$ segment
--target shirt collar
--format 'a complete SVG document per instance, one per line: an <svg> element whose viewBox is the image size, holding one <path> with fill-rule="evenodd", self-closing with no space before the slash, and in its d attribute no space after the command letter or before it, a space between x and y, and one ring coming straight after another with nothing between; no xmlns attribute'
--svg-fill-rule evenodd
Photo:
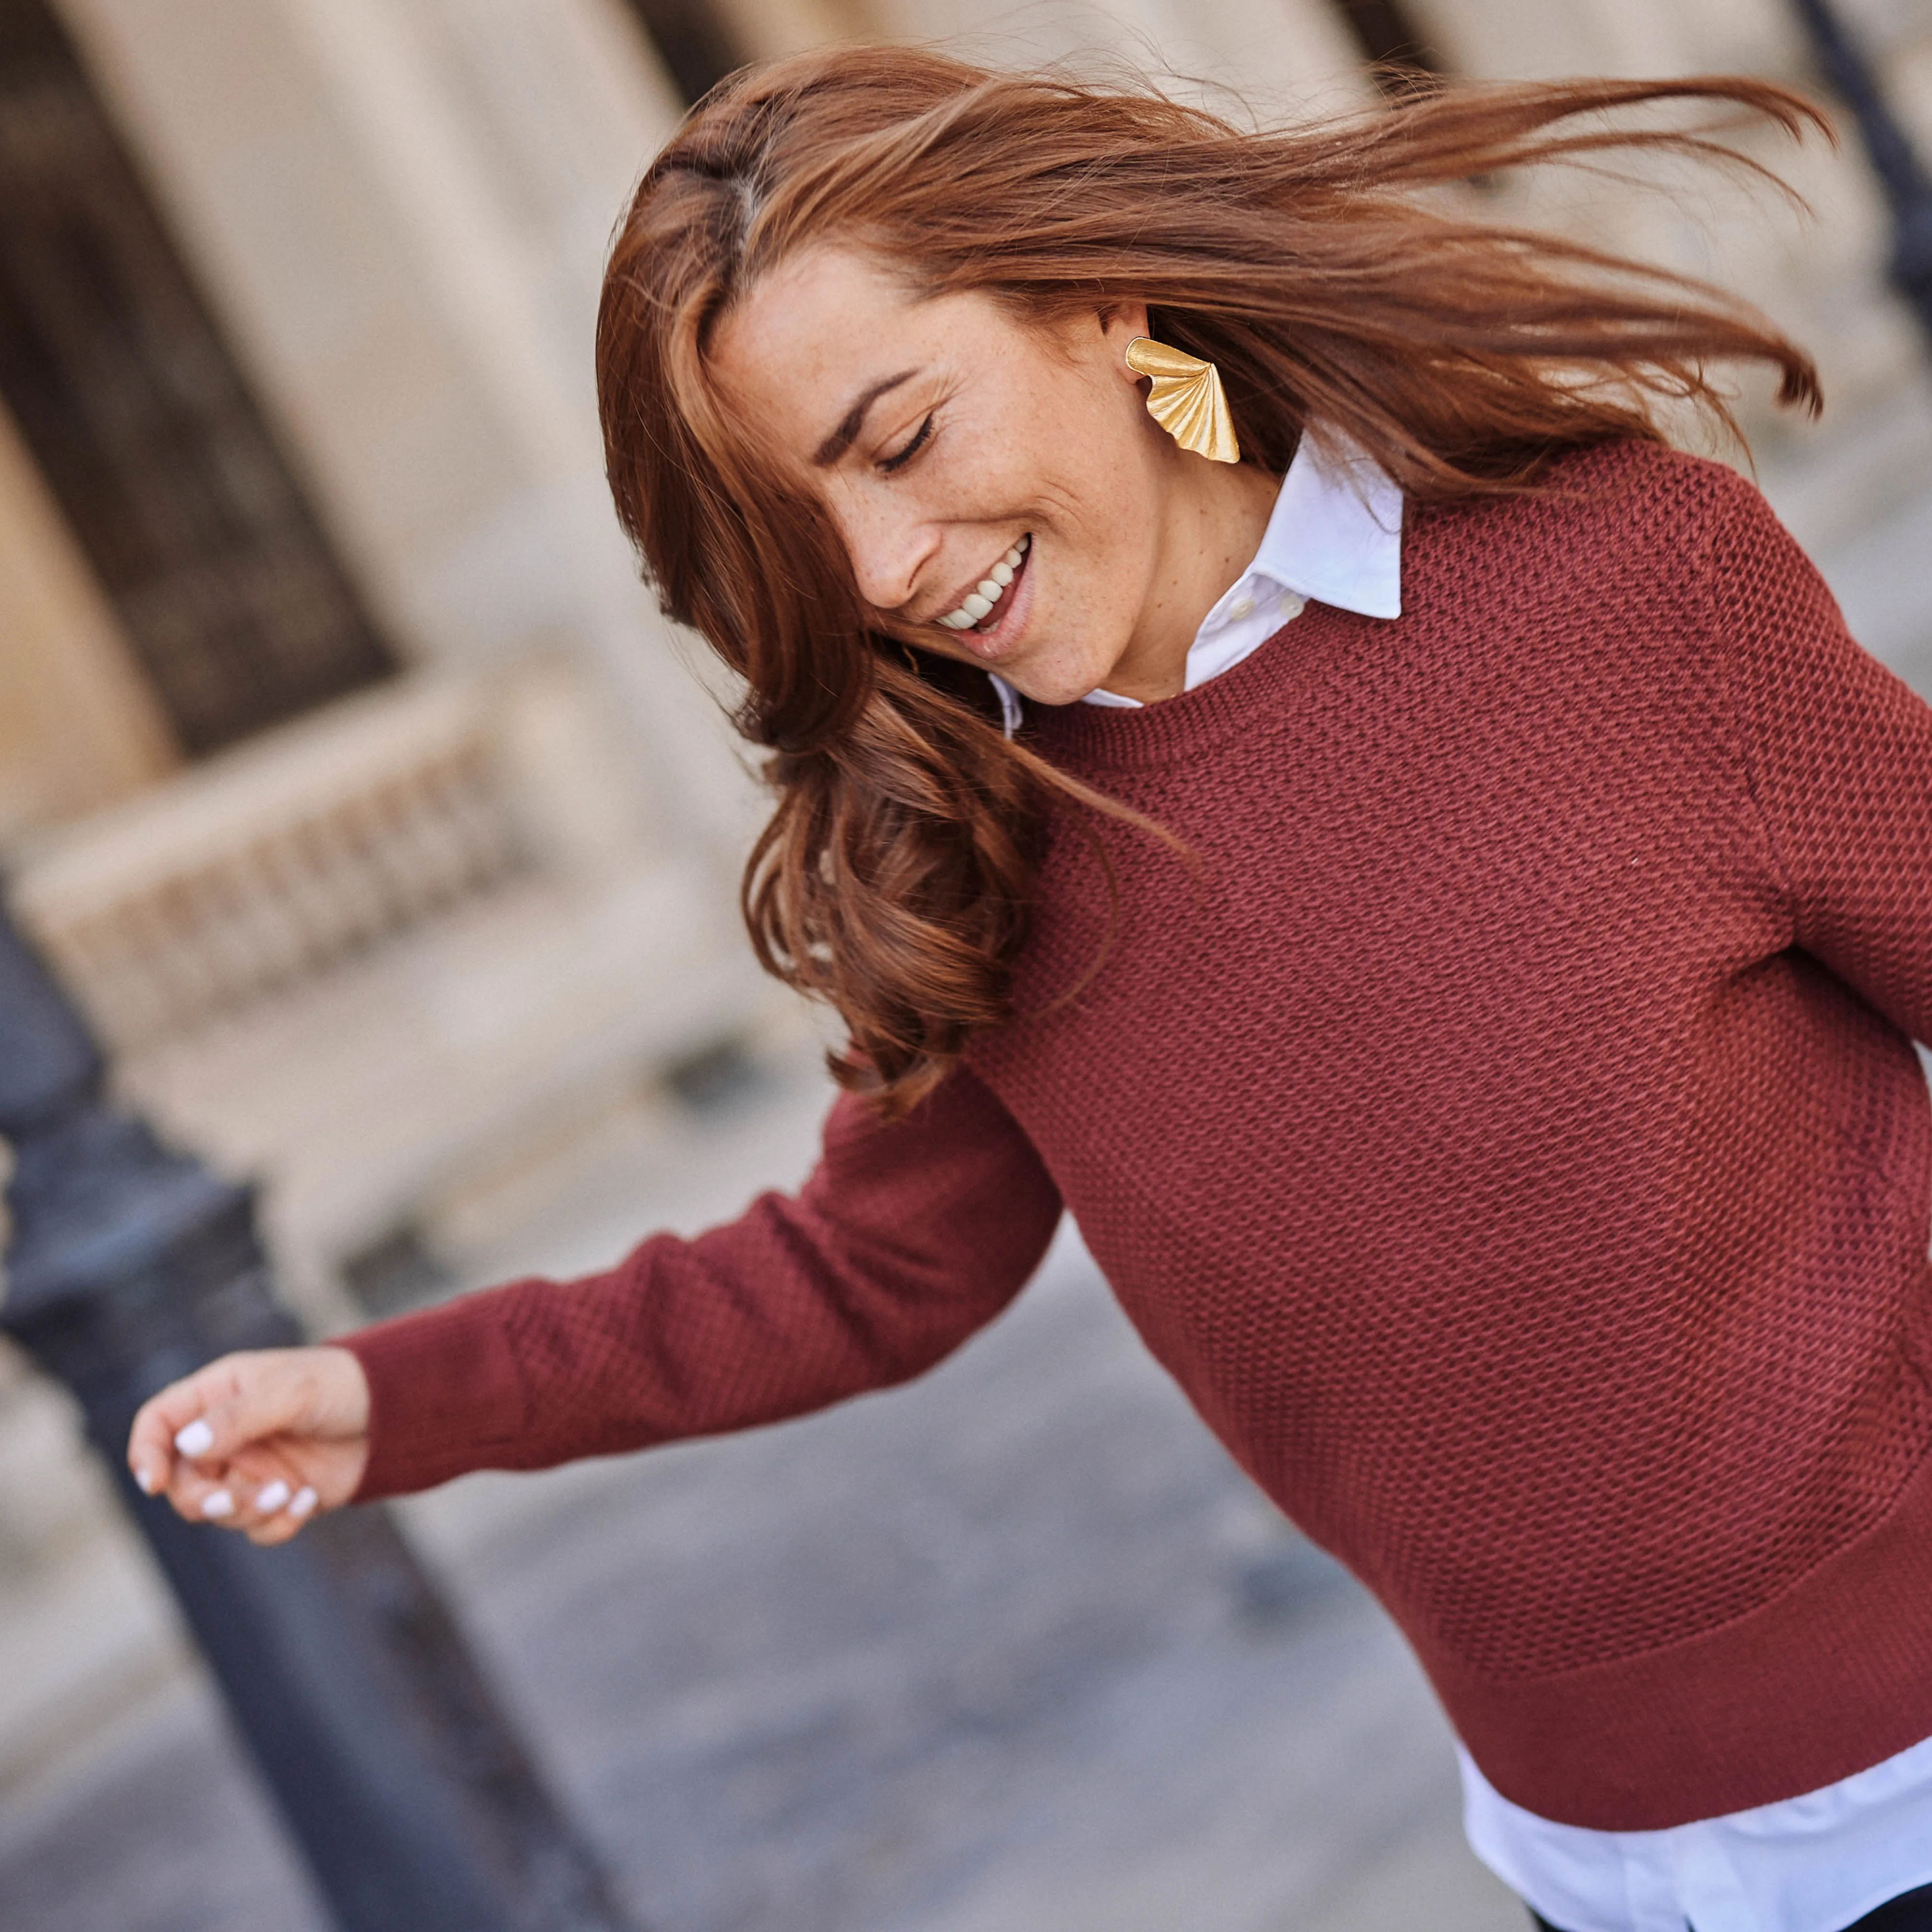
<svg viewBox="0 0 1932 1932"><path fill-rule="evenodd" d="M1401 616L1400 567L1403 499L1400 488L1372 458L1346 442L1323 443L1304 434L1285 477L1259 549L1247 573L1264 575L1299 596L1364 616L1389 620Z"/></svg>

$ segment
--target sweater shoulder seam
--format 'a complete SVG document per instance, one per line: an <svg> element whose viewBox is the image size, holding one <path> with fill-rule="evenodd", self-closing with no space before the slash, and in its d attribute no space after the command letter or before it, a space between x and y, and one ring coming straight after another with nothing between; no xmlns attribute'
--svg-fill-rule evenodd
<svg viewBox="0 0 1932 1932"><path fill-rule="evenodd" d="M1707 520L1700 544L1700 604L1718 695L1727 725L1731 757L1738 773L1762 848L1786 908L1795 914L1797 902L1793 874L1767 808L1745 708L1737 689L1732 663L1736 642L1726 633L1720 615L1720 538L1737 518L1735 493L1751 486L1727 471L1712 489L1714 514Z"/></svg>

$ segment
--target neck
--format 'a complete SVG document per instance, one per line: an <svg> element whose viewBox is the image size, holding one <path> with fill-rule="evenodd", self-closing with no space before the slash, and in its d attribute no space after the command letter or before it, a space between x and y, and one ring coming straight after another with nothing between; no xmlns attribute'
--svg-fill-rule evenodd
<svg viewBox="0 0 1932 1932"><path fill-rule="evenodd" d="M1170 698L1184 690L1187 653L1206 614L1238 578L1260 546L1282 480L1249 464L1220 464L1175 448L1168 504L1150 594L1125 650L1103 682L1105 690L1145 704Z"/></svg>

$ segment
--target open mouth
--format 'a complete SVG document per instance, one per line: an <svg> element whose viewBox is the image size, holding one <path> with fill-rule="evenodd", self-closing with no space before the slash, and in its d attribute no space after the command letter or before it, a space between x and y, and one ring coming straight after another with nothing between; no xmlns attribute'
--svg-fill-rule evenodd
<svg viewBox="0 0 1932 1932"><path fill-rule="evenodd" d="M1024 569L1025 557L1030 545L1030 536L1022 536L965 596L958 607L932 620L939 626L952 631L972 630L983 634L993 629L999 622L1000 603Z"/></svg>

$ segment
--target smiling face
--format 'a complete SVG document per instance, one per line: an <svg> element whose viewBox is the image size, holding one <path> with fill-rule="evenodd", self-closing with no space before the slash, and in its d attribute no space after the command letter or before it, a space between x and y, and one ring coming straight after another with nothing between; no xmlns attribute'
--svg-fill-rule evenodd
<svg viewBox="0 0 1932 1932"><path fill-rule="evenodd" d="M1257 548L1274 494L1274 478L1182 453L1146 413L1140 382L1124 361L1127 343L1147 330L1144 308L1127 304L1046 326L1026 322L989 295L973 292L922 298L863 255L820 247L794 256L757 283L718 328L713 364L730 406L775 441L782 461L822 501L845 546L856 586L884 632L923 648L998 670L1030 698L1062 704L1100 686L1146 700L1179 691L1187 646L1202 619Z"/></svg>

